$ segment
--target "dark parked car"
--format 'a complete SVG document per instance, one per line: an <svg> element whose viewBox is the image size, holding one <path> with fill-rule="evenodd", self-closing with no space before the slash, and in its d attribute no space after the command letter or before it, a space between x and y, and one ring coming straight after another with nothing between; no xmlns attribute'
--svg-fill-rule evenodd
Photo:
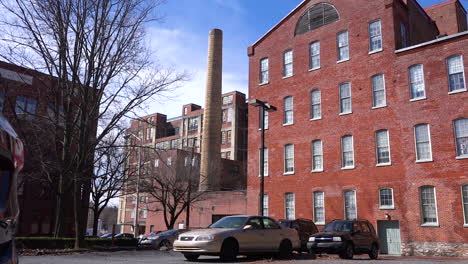
<svg viewBox="0 0 468 264"><path fill-rule="evenodd" d="M168 249L172 248L173 244L173 242L177 239L178 235L187 231L187 230L183 229L177 230L172 229L174 230L168 230L163 232L157 233L156 232L152 233L148 236L144 237L140 240L139 241L139 245L142 246L148 246L157 249L164 247Z"/></svg>
<svg viewBox="0 0 468 264"><path fill-rule="evenodd" d="M297 230L301 244L301 248L303 251L307 251L307 243L309 239L310 236L318 232L318 230L315 224L312 220L308 219L296 219L294 220L280 220L279 222L283 225L289 228L291 228Z"/></svg>
<svg viewBox="0 0 468 264"><path fill-rule="evenodd" d="M374 228L370 222L366 220L334 220L326 225L322 231L311 236L307 245L308 248L311 254L320 253L339 254L340 257L346 259L352 259L354 254L368 254L371 259L377 259L379 250L379 241Z"/></svg>
<svg viewBox="0 0 468 264"><path fill-rule="evenodd" d="M134 238L134 234L126 233L120 233L116 235L115 234L115 238Z"/></svg>

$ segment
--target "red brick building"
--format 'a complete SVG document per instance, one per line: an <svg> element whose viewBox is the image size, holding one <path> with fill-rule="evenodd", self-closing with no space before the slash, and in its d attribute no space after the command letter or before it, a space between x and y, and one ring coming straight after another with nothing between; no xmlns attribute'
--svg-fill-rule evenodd
<svg viewBox="0 0 468 264"><path fill-rule="evenodd" d="M222 110L219 117L222 121L221 132L221 144L220 148L222 161L220 185L217 191L206 194L192 206L190 227L205 227L225 215L244 214L246 209L246 170L247 142L247 107L245 94L235 91L222 95ZM200 150L202 137L204 108L194 104L187 104L182 107L182 115L168 120L166 115L157 113L132 120L129 130L132 134L128 139L132 145L142 145L159 150L157 155L143 155L141 163L149 164L150 168L147 173L158 173L161 167L168 167L172 168L166 173L183 173L188 167L192 166L193 174L192 178L198 180L200 173ZM140 197L138 221L140 234L158 230L166 230L163 212L160 205L153 201L150 194L140 193ZM136 194L121 197L119 205L118 223L122 226L120 232L133 232L136 210ZM138 167L137 151L133 151L130 155L128 165ZM184 212L178 217L177 224L185 223L186 217ZM132 169L129 177L135 177L138 169Z"/></svg>
<svg viewBox="0 0 468 264"><path fill-rule="evenodd" d="M424 10L416 0L374 0L330 1L305 0L282 20L249 48L249 99L259 99L277 107L278 111L269 113L267 130L265 134L265 211L274 218L311 218L320 226L334 219L357 218L370 220L379 232L382 253L414 255L449 255L468 256L468 98L466 74L468 70L468 33L465 10L459 1L448 1ZM259 156L260 136L258 115L252 114L249 119L248 172L248 213L256 214L259 189Z"/></svg>

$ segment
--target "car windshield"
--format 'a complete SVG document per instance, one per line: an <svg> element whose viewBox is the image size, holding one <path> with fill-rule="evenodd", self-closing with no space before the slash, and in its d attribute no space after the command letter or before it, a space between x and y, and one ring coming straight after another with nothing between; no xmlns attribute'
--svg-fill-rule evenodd
<svg viewBox="0 0 468 264"><path fill-rule="evenodd" d="M240 228L244 225L248 218L249 217L226 217L219 220L213 224L208 227L209 228Z"/></svg>
<svg viewBox="0 0 468 264"><path fill-rule="evenodd" d="M352 232L353 223L348 221L335 221L326 225L322 231L323 232Z"/></svg>

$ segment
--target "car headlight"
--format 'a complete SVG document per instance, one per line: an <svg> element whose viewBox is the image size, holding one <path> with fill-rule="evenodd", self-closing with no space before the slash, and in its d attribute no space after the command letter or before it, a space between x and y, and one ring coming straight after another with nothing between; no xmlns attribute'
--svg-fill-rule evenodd
<svg viewBox="0 0 468 264"><path fill-rule="evenodd" d="M309 237L309 241L312 242L316 241L315 240L315 237Z"/></svg>
<svg viewBox="0 0 468 264"><path fill-rule="evenodd" d="M194 240L199 241L212 241L216 239L216 236L210 235L201 235L203 236L199 236Z"/></svg>
<svg viewBox="0 0 468 264"><path fill-rule="evenodd" d="M342 241L341 237L333 237L333 241L336 242L341 242Z"/></svg>

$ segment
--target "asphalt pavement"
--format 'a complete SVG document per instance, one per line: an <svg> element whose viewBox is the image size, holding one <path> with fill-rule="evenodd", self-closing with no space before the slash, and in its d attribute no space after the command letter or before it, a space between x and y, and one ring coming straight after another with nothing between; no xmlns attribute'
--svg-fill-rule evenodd
<svg viewBox="0 0 468 264"><path fill-rule="evenodd" d="M20 264L114 264L126 264L130 263L141 264L163 264L194 263L185 260L182 254L170 251L166 251L145 250L143 251L98 252L55 256L51 255L37 256L20 256ZM304 263L317 264L346 264L350 263L357 264L375 264L379 263L388 264L437 264L441 263L460 264L468 264L468 258L463 259L457 258L442 258L410 257L380 256L378 260L371 260L365 255L357 256L352 260L342 260L334 256L320 256L316 259L311 259L305 255L296 255L293 260L286 261L282 260L262 259L245 258L239 257L237 261L231 263L289 263L300 264ZM220 263L219 258L213 257L201 256L197 263Z"/></svg>

